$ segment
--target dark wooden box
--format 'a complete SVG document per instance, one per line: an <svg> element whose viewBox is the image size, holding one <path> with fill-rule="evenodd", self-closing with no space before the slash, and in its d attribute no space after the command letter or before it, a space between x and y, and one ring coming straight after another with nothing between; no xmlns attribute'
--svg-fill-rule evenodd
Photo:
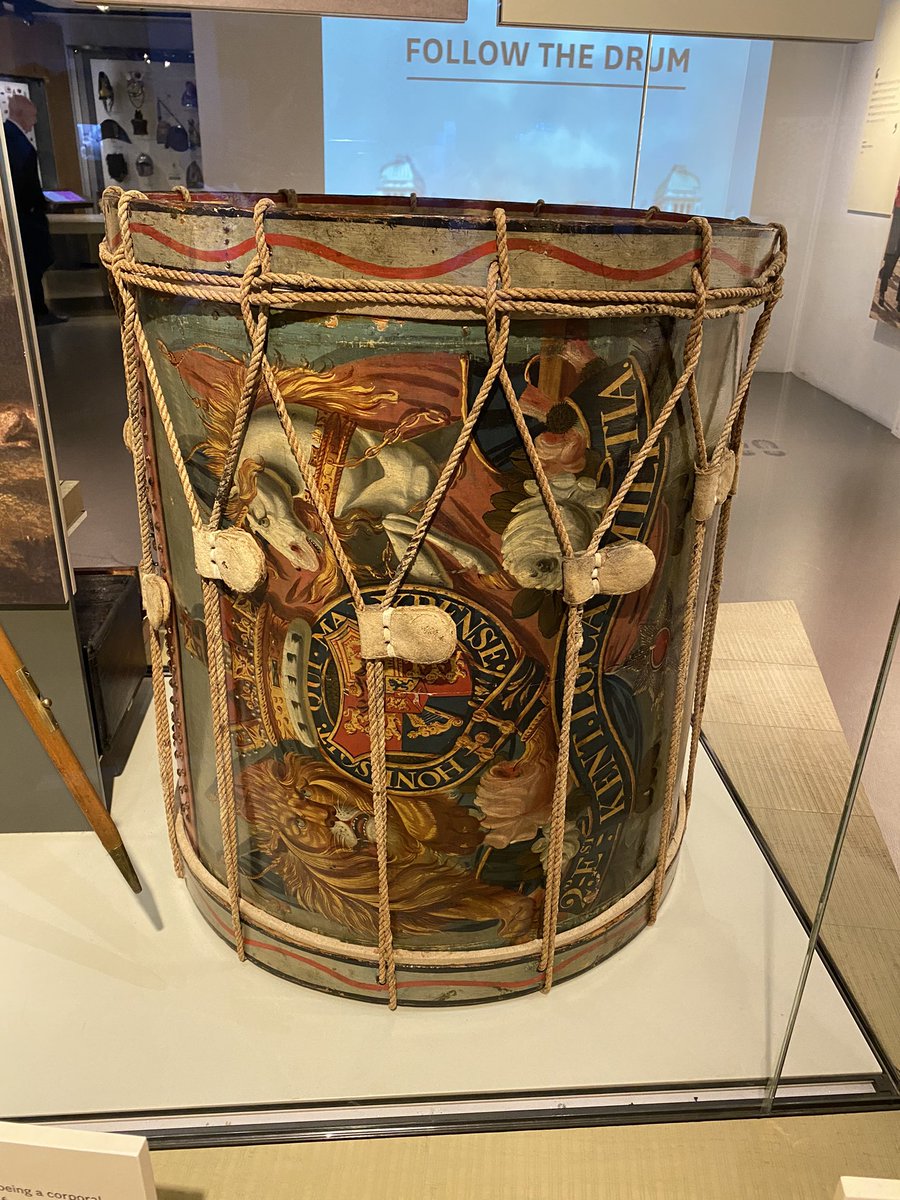
<svg viewBox="0 0 900 1200"><path fill-rule="evenodd" d="M147 670L147 664L142 625L142 608L137 569L76 570L75 614L79 632L98 748L101 755L107 752Z"/></svg>

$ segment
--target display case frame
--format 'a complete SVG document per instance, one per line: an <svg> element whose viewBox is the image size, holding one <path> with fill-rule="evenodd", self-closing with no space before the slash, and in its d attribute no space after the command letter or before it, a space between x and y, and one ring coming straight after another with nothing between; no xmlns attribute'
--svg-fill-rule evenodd
<svg viewBox="0 0 900 1200"><path fill-rule="evenodd" d="M900 1106L900 1074L844 975L839 961L814 936L807 961L830 983L875 1062L869 1072L785 1075L773 1054L774 1073L715 1080L685 1076L668 1082L550 1087L537 1078L531 1088L405 1091L375 1099L364 1092L329 1098L196 1104L145 1105L138 1099L113 1111L77 1107L32 1109L8 1113L13 1119L142 1133L159 1149L181 1147L546 1128L569 1128L599 1124L882 1110ZM816 932L807 909L729 774L727 755L717 755L715 740L705 734L702 746L777 888L785 897L802 942ZM158 910L171 902L178 884L173 876L154 875L151 897L141 917L159 922L161 934L167 923ZM70 865L85 846L47 845L70 884L79 877ZM309 1011L312 1028L325 1010L311 1008L306 993L296 988L290 1001L299 1016ZM184 1065L176 1027L165 1049L177 1073ZM551 996L540 1019L548 1024L562 1019L563 1007L554 1010ZM165 838L160 826L154 830L134 826L136 840ZM39 899L62 905L61 895L48 886ZM774 1021L770 1031L773 1051L785 1026ZM875 695L869 737L876 726L880 696ZM857 783L866 742L865 736L856 759ZM32 948L47 954L49 946L36 936ZM456 1013L462 1029L466 1028L468 1009ZM281 988L280 981L266 980L261 990ZM849 795L844 815L849 822L854 794ZM894 629L886 653L886 668L897 633ZM155 777L146 773L147 790L155 792ZM568 1005L566 988L559 988L560 1004ZM510 1022L516 1022L514 1001L508 1006ZM767 1000L770 981L759 976ZM200 943L213 936L200 927ZM837 866L840 847L835 842L833 864ZM784 983L788 993L794 990L794 978ZM139 1042L144 1032L135 1026L134 1039ZM129 60L140 61L137 52L126 52ZM79 885L87 886L90 880L82 874ZM90 923L86 908L79 918ZM603 965L594 974L602 981ZM208 950L212 962L218 947ZM802 985L797 993L802 1011Z"/></svg>

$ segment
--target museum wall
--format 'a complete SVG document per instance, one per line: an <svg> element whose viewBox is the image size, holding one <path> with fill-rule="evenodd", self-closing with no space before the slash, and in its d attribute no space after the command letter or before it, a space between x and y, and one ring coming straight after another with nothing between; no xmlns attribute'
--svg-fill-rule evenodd
<svg viewBox="0 0 900 1200"><path fill-rule="evenodd" d="M779 219L790 233L790 261L784 296L771 329L760 366L761 370L793 372L900 434L900 390L897 386L900 333L868 317L889 226L888 218L847 212L847 201L874 70L875 43L844 46L822 43L778 42L774 45L751 214L757 220ZM900 20L900 0L886 0L882 19Z"/></svg>
<svg viewBox="0 0 900 1200"><path fill-rule="evenodd" d="M867 43L849 48L849 68L815 229L811 261L805 288L791 370L900 434L900 332L870 318L869 310L889 228L889 217L847 213L847 200L874 71L875 43ZM900 0L886 0L882 21L900 22Z"/></svg>
<svg viewBox="0 0 900 1200"><path fill-rule="evenodd" d="M776 220L787 226L790 242L790 261L785 280L785 292L772 323L759 369L780 372L792 370L799 311L811 258L819 199L828 167L828 147L838 116L849 48L839 44L781 41L773 44L765 108L758 155L751 216L761 222Z"/></svg>
<svg viewBox="0 0 900 1200"><path fill-rule="evenodd" d="M203 113L205 181L208 188L263 192L289 188L302 192L324 191L321 30L319 17L199 12L193 13L193 35L198 92Z"/></svg>

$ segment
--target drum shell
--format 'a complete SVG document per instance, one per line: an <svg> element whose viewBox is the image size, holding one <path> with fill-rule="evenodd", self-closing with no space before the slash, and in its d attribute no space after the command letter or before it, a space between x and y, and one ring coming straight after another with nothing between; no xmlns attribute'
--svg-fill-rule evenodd
<svg viewBox="0 0 900 1200"><path fill-rule="evenodd" d="M539 985L535 965L543 876L541 860L559 719L561 601L558 587L524 587L528 571L554 571L531 551L546 544L546 521L499 389L494 390L459 474L434 520L433 535L399 603L436 603L452 613L463 649L463 675L395 672L394 740L388 744L392 803L394 937L410 987L400 1002L451 1003L515 994ZM251 419L230 518L253 533L267 554L267 585L251 598L220 591L238 816L242 896L258 927L251 958L299 981L369 999L374 970L365 705L346 589L325 553L323 533L289 477L265 397ZM574 974L610 953L642 927L660 833L689 572L694 445L685 403L680 404L611 534L651 544L658 564L654 580L637 594L589 603L574 714L566 854L559 924ZM381 307L376 302L328 308L273 313L267 347L302 440L306 439L345 544L373 600L431 485L488 365L484 320L428 306ZM506 361L563 511L579 536L589 532L676 383L688 319L636 314L583 321L513 320ZM222 851L201 599L186 508L157 411L145 405L145 432L164 562L174 593L173 654L183 810L182 838L195 898L209 921L225 934ZM205 516L215 485L215 463L247 351L247 334L236 312L221 304L146 293L140 299L141 317L181 448ZM685 291L697 238L693 228L624 237L555 215L539 231L566 252L554 285L573 287L571 259L597 263L616 243L618 284L661 264L678 264L652 282ZM314 243L345 259L364 233L370 259L396 271L421 262L423 228L438 260L461 263L453 277L480 282L454 229L422 219L408 248L409 222L372 226L335 206L327 239ZM138 254L169 265L186 251L228 251L220 269L241 265L238 210L181 214L178 240L170 236L172 216L148 203ZM706 439L715 441L733 399L740 341L739 316L707 321L698 383ZM716 262L720 286L736 286L756 275L773 248L771 232L742 226ZM283 497L305 543L267 537L258 517L285 517ZM519 286L535 258L535 287L548 287L546 255L523 249L516 264ZM397 509L387 513L376 480L383 465L397 484ZM335 825L346 826L366 869L345 868L350 845L333 840ZM276 233L273 243L313 242L304 234ZM681 722L677 755L683 761L687 724ZM306 840L284 824L299 817Z"/></svg>

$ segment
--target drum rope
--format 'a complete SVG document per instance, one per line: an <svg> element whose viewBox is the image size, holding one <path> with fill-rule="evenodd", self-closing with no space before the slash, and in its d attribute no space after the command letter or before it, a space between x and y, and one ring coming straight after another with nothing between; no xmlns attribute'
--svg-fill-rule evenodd
<svg viewBox="0 0 900 1200"><path fill-rule="evenodd" d="M644 441L632 458L625 475L589 542L586 553L594 554L598 551L601 541L612 525L640 471L655 448L678 403L692 379L700 359L702 347L702 328L706 313L708 291L704 274L709 268L708 254L703 268L693 268L692 273L696 297L695 307L685 341L682 370L675 384ZM707 243L710 235L710 224L703 218L692 218L692 222L700 226L702 242ZM703 437L701 423L700 442Z"/></svg>
<svg viewBox="0 0 900 1200"><path fill-rule="evenodd" d="M236 951L240 960L245 958L244 934L240 910L240 883L233 767L228 715L224 647L220 626L221 617L217 589L211 581L202 580L201 585L207 646L220 825L223 839L223 853L231 919ZM126 305L133 306L133 328L134 336L185 498L194 529L202 529L203 522L144 331L133 292L119 287ZM119 200L119 219L129 225L128 214L129 193L123 193ZM134 255L132 238L122 235L121 246L123 256Z"/></svg>
<svg viewBox="0 0 900 1200"><path fill-rule="evenodd" d="M378 285L367 290L356 286L338 291L318 285L336 281L314 277L298 276L293 290L261 290L254 286L251 303L276 309L320 311L325 305L334 311L391 307L446 309L449 316L459 318L484 312L485 289L473 289L475 296L450 292L428 293L420 283L404 283L404 292L382 292L381 287L391 281L372 281ZM552 320L639 316L668 316L678 319L690 318L695 298L694 293L643 293L644 297L658 295L659 299L625 301L623 297L636 295L618 291L582 293L548 289L541 299L520 296L521 289L499 290L496 309L503 316ZM193 299L214 304L236 305L240 282L212 284L191 278L194 273L168 268L139 264L123 271L122 280L150 291L183 299L188 288ZM763 302L774 288L771 282L739 289L710 289L707 320L739 315ZM103 265L112 270L112 256L104 244L100 256ZM308 279L311 286L300 289L295 285ZM578 298L589 294L594 303Z"/></svg>
<svg viewBox="0 0 900 1200"><path fill-rule="evenodd" d="M384 610L392 604L426 537L434 516L443 500L469 447L481 413L495 382L504 369L504 361L508 344L510 321L508 317L500 317L498 326L495 300L498 275L502 270L496 261L489 266L485 308L485 317L491 361L484 379L460 427L460 432L425 505L415 530L385 591L381 606Z"/></svg>
<svg viewBox="0 0 900 1200"><path fill-rule="evenodd" d="M665 881L666 858L674 811L679 753L687 703L687 686L695 624L698 617L699 589L707 522L710 514L702 519L696 519L676 683L672 734L669 749L657 862L649 916L650 924L656 921ZM689 808L712 651L712 645L721 587L725 543L732 496L737 482L734 476L719 518L713 554L714 562L704 610L691 707L691 730L689 762L685 785L685 807ZM743 411L753 373L757 364L771 319L772 311L781 291L781 279L779 275L754 326L746 365L741 375L734 399L712 454L713 463L722 464L724 451L730 447L736 455L740 448L739 436L736 446L732 445L735 422ZM708 469L709 459L702 436L696 438L698 453L697 474ZM692 413L695 408L696 384L693 379Z"/></svg>
<svg viewBox="0 0 900 1200"><path fill-rule="evenodd" d="M713 462L721 462L725 450L730 448L735 456L735 473L719 514L713 553L713 562L704 611L691 708L691 729L689 758L684 790L685 806L689 810L700 736L724 566L724 554L732 501L737 485L737 467L744 413L751 380L760 356L782 285L779 276L772 296L767 300L754 326L747 357L734 398L712 455ZM695 623L698 616L699 590L707 520L696 520L676 686L672 735L669 750L657 863L649 917L650 924L656 921L665 880L665 863L673 816L679 753L687 700L686 692ZM705 453L698 459L697 470L706 469L709 461Z"/></svg>
<svg viewBox="0 0 900 1200"><path fill-rule="evenodd" d="M542 990L547 993L552 986L555 966L555 955L562 876L571 743L571 726L575 691L582 641L583 605L569 605L567 612L563 689L559 730L559 743L551 808L545 874L545 896L543 908L539 970L544 976Z"/></svg>
<svg viewBox="0 0 900 1200"><path fill-rule="evenodd" d="M570 604L566 623L563 691L559 722L559 741L548 835L542 931L542 948L538 968L544 974L543 991L548 991L552 985L565 836L566 805L571 746L571 720L582 635L584 604ZM596 554L604 532L610 528L637 475L649 457L681 395L687 390L697 446L698 464L706 469L708 460L694 373L702 352L702 334L712 250L711 226L704 218L692 218L700 233L699 266L691 270L697 302L685 342L683 371L645 442L631 461L630 466L589 545L587 554ZM675 728L670 746L676 747L675 762L667 764L667 785L660 843L663 864L670 834L675 774L689 658L687 645L691 638L698 591L703 539L698 533L692 560L696 558L696 572L692 567L683 629L675 707ZM574 549L505 365L500 375L506 399L536 479L563 558L573 558ZM505 214L500 209L494 213L498 231L498 260L501 265L501 281L508 286L508 260Z"/></svg>
<svg viewBox="0 0 900 1200"><path fill-rule="evenodd" d="M220 617L218 594L214 584L204 579L201 584L207 638L217 783L227 887L236 950L240 959L246 957L240 909L240 893L235 800L228 715L223 641L219 627ZM194 528L199 529L203 525L196 499L142 325L133 286L125 283L113 262L113 275L125 309L126 386L132 396L138 396L139 382L133 348L137 348L158 411ZM164 798L170 843L176 856L174 788L170 791L166 781L172 774L167 702L160 650L154 651L151 637L151 657L158 750L164 783ZM118 265L133 258L133 241L130 235L129 205L131 193L122 193L118 199L118 214L123 232L118 249ZM145 476L138 484L140 506L147 493ZM142 547L149 530L142 521ZM133 435L133 457L139 446Z"/></svg>
<svg viewBox="0 0 900 1200"><path fill-rule="evenodd" d="M230 911L236 951L240 960L245 959L245 942L240 907L240 878L237 837L237 819L232 750L226 684L226 673L221 622L221 607L217 585L213 580L201 579L201 587L208 654L208 659L220 825L222 831L224 859Z"/></svg>
<svg viewBox="0 0 900 1200"><path fill-rule="evenodd" d="M260 261L258 256L248 265L239 294L239 306L252 344L225 461L210 516L210 526L216 530L220 527L223 510L230 496L247 426L257 399L268 335L269 311L264 305L260 307L259 314L254 323L249 303L251 281Z"/></svg>
<svg viewBox="0 0 900 1200"><path fill-rule="evenodd" d="M564 561L576 552L505 364L512 316L547 318L653 315L689 319L679 376L592 535L585 554L595 555L683 396L693 431L698 474L722 466L727 449L738 450L748 389L781 288L788 244L784 230L776 226L778 243L767 264L747 286L712 289L713 227L702 217L689 219L700 235L689 291L657 292L512 287L506 211L494 209L496 249L484 287L370 279L340 279L272 271L265 217L276 202L260 199L253 210L255 251L240 278L138 263L134 251L130 206L144 194L111 189L106 195L116 200L120 239L112 251L105 242L100 251L124 302L123 345L133 435L140 433L139 364L143 367L195 529L215 533L222 525L247 429L262 385L267 389L306 491L360 618L366 606L358 581L300 443L266 348L270 311L324 303L483 311L491 363L457 438L378 605L384 613L393 604L470 445L478 419L496 381L500 383ZM181 297L238 305L250 345L240 396L209 522L205 527L138 312L136 294L138 288ZM567 602L559 740L547 838L544 900L539 964L545 992L552 985L562 877L573 705L580 657L585 602ZM225 642L218 582L204 578L201 585L207 634L217 778L229 900L238 954L243 958L233 761L226 685ZM371 768L378 883L378 978L395 1008L397 991L390 904L387 739L384 659L366 658ZM739 313L763 303L734 400L711 456L707 445L696 378L706 320ZM679 656L659 844L649 919L655 920L663 889L696 620L708 517L695 520ZM686 791L688 805L708 677L733 484L720 512L693 692L691 750ZM160 763L172 761L162 669L161 705L155 702ZM134 442L136 486L150 501ZM174 799L167 801L167 821L174 850ZM141 559L153 566L149 540Z"/></svg>
<svg viewBox="0 0 900 1200"><path fill-rule="evenodd" d="M383 662L367 660L373 803L378 869L378 885L380 980L387 988L390 1007L396 1007L397 999L389 895L388 864L388 810L386 748L385 680ZM258 354L259 371L265 381L303 483L350 592L358 616L366 604L327 505L318 488L299 441L273 368L265 355L266 309L255 317L247 299L242 305L242 314L254 354ZM383 593L380 606L383 611L391 606L425 539L433 519L470 444L473 432L504 360L509 334L509 318L500 318L500 327L491 350L491 364L401 559ZM257 384L248 382L254 364L251 357L230 443L227 465L233 478ZM253 270L267 268L268 248L264 228L265 213L273 203L262 199L254 209L257 255L245 274L244 297L249 295L249 280ZM499 268L495 262L489 270L486 304L486 323L492 331L496 326L495 298Z"/></svg>
<svg viewBox="0 0 900 1200"><path fill-rule="evenodd" d="M388 982L390 1008L396 1008L397 995L390 912L387 869L388 847L387 802L388 782L386 754L385 672L383 660L366 659L369 700L372 778L379 871L379 947L382 959L382 982ZM432 521L442 502L470 445L475 428L504 360L509 336L509 317L503 317L491 353L491 363L480 388L460 428L460 432L425 505L416 527L384 592L380 605L383 612L392 605L428 534ZM485 315L487 329L495 330L496 313L494 300L498 274L503 269L493 262L489 268Z"/></svg>
<svg viewBox="0 0 900 1200"><path fill-rule="evenodd" d="M663 797L656 866L647 923L655 923L666 877L666 863L674 813L679 759L691 657L693 649L693 632L697 614L706 526L705 521L696 521L692 541L687 591L681 626L681 635ZM692 218L701 238L699 266L692 269L692 279L697 297L696 306L685 341L682 374L673 392L677 400L682 393L681 382L685 384L693 429L696 456L695 469L697 475L708 470L709 459L696 379L696 373L701 357L711 262L712 236L710 223L702 218ZM633 480L656 443L658 422L634 458L619 490L619 496ZM603 536L595 531L592 547ZM672 398L671 394L660 415L661 419ZM606 513L600 527L608 520Z"/></svg>
<svg viewBox="0 0 900 1200"><path fill-rule="evenodd" d="M126 384L126 395L129 415L126 424L126 444L130 446L136 488L141 547L140 575L158 575L153 553L153 539L149 489L143 452L140 407L141 389L134 330L137 313L135 297L130 290L121 293L122 306L121 337ZM184 869L176 838L176 810L173 759L168 702L161 641L166 632L164 624L149 629L150 660L156 737L168 841L176 874L183 879Z"/></svg>
<svg viewBox="0 0 900 1200"><path fill-rule="evenodd" d="M526 421L524 413L506 368L504 353L500 374L501 386L534 475L542 499L563 557L571 557L574 552L568 531ZM508 288L510 283L508 242L505 212L499 208L494 211L494 218L497 230L498 256L501 283ZM497 337L493 324L488 322L488 340L492 353L496 351ZM506 316L507 329L510 320Z"/></svg>
<svg viewBox="0 0 900 1200"><path fill-rule="evenodd" d="M541 948L537 969L543 976L542 991L547 992L552 988L561 883L570 757L571 723L582 636L583 605L571 605L568 610L564 631L565 645L562 700L559 722L559 738L550 811L545 867L545 883L541 925ZM500 379L505 398L534 475L544 506L557 540L562 558L571 558L575 552L571 539L505 364L505 354ZM498 243L498 259L501 283L508 289L510 283L509 258L506 217L501 208L494 212ZM489 344L496 340L489 323L488 328Z"/></svg>
<svg viewBox="0 0 900 1200"><path fill-rule="evenodd" d="M403 281L357 278L351 280L303 273L291 274L260 271L253 282L252 303L283 309L327 303L331 308L337 305L422 306L427 299L433 307L483 312L486 301L486 288L475 285L432 284L425 281ZM496 300L500 315L549 318L648 315L689 317L696 300L696 291L646 291L509 287L498 289ZM136 262L122 266L122 278L153 292L233 305L243 277L215 275L207 272ZM765 269L746 286L709 288L707 319L739 314L763 302L772 290L785 262L785 253L779 249ZM101 262L110 267L114 253L105 242L101 246Z"/></svg>
<svg viewBox="0 0 900 1200"><path fill-rule="evenodd" d="M221 636L218 594L215 584L205 579L201 581L213 721L216 777L227 889L236 951L242 961L246 955L240 908L240 887L233 768L228 718L223 640ZM149 347L138 315L135 322L135 339L173 459L173 463L184 493L193 529L203 529L203 523Z"/></svg>
<svg viewBox="0 0 900 1200"><path fill-rule="evenodd" d="M397 986L390 902L390 890L388 868L388 791L386 737L385 679L384 661L370 658L366 662L371 769L377 867L378 895L378 940L379 962L378 981L387 988L389 1008L397 1008Z"/></svg>
<svg viewBox="0 0 900 1200"><path fill-rule="evenodd" d="M690 809L693 783L708 686L720 594L724 571L724 560L731 509L738 485L741 456L742 434L750 383L757 365L769 327L775 305L780 297L782 287L780 278L775 292L765 305L754 327L747 358L736 392L736 396L721 432L714 457L724 448L730 448L735 456L735 472L728 495L722 505L717 526L712 565L699 651L691 721L691 738L685 788L685 805Z"/></svg>

